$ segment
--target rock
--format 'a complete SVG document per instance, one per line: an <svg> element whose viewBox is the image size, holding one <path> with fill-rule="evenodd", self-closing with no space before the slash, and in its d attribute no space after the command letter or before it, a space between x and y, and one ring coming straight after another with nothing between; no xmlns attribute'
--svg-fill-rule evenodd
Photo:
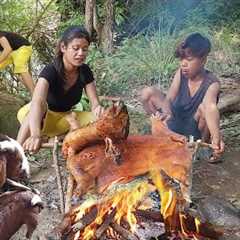
<svg viewBox="0 0 240 240"><path fill-rule="evenodd" d="M218 226L222 226L225 228L230 229L235 228L239 228L240 224L240 217L239 210L236 209L232 204L228 202L223 199L220 199L216 197L210 196L203 200L199 203L198 209L203 218L204 218L209 222Z"/></svg>
<svg viewBox="0 0 240 240"><path fill-rule="evenodd" d="M0 133L6 134L7 135L15 139L20 125L17 119L17 113L20 108L24 105L24 101L23 100L12 95L1 89L0 94Z"/></svg>

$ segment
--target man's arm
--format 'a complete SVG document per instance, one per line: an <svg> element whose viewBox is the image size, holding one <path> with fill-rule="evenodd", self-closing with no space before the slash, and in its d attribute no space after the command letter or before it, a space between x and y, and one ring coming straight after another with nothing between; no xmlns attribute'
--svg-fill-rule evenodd
<svg viewBox="0 0 240 240"><path fill-rule="evenodd" d="M3 50L0 55L0 63L2 63L9 55L13 50L12 49L8 41L5 37L1 37L0 40L0 45L2 46Z"/></svg>
<svg viewBox="0 0 240 240"><path fill-rule="evenodd" d="M221 136L220 129L220 114L217 105L217 98L220 91L220 83L218 82L214 82L216 83L211 84L207 91L207 92L203 100L203 106L205 114L205 118L208 128L210 132L213 147L215 147L218 152L219 153L223 152L224 148L224 147Z"/></svg>
<svg viewBox="0 0 240 240"><path fill-rule="evenodd" d="M172 101L174 101L178 93L180 85L180 69L178 69L174 76L173 80L169 89L167 93L167 95L163 103L163 112L165 113L172 114L170 105Z"/></svg>

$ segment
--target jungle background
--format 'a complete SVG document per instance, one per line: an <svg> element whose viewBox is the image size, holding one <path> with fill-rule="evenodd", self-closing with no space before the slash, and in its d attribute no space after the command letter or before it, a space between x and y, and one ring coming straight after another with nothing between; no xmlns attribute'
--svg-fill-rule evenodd
<svg viewBox="0 0 240 240"><path fill-rule="evenodd" d="M99 95L121 97L127 105L130 113L131 121L131 133L138 133L142 134L148 131L149 121L142 108L137 97L139 90L145 86L157 85L164 90L168 88L174 73L178 66L178 61L174 56L175 47L188 33L199 32L208 37L212 43L212 50L207 61L207 68L218 76L222 85L220 102L240 96L239 92L240 76L240 0L121 0L117 1L109 0L0 0L0 22L1 30L17 32L29 39L33 46L33 54L30 65L35 82L43 66L52 60L58 37L67 26L79 24L85 25L92 37L93 41L91 45L87 62L94 72ZM0 72L0 131L9 135L15 137L19 126L16 117L17 110L30 100L30 96L18 80L13 74L12 69L9 68ZM54 177L49 175L53 169L49 169L51 156L44 151L36 162L36 157L32 157L33 162L37 163L37 169L41 169L41 174L32 179L32 183L38 184L42 191L46 193L47 206L57 217L58 202ZM221 128L226 144L226 152L230 153L239 150L240 134L240 120L239 105L235 104L222 112L221 117ZM232 190L228 197L238 208L240 195L238 185L240 169L238 162L229 169L229 179L235 178L236 189L229 181ZM48 230L58 218L49 213L44 216L50 219L40 231ZM89 108L87 98L83 97L82 102L75 107L80 110ZM218 173L231 164L228 162L217 169ZM206 168L215 172L217 168L206 166ZM48 168L40 163L48 161ZM219 175L219 182L223 177ZM235 158L239 160L238 153ZM235 170L236 177L232 175ZM216 177L214 184L218 181Z"/></svg>

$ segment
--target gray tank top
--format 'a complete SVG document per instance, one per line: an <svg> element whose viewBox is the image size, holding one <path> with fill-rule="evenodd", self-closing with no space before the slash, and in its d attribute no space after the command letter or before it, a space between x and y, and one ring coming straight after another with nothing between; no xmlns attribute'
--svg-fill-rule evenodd
<svg viewBox="0 0 240 240"><path fill-rule="evenodd" d="M188 80L181 72L180 87L178 93L174 101L171 103L172 117L168 122L168 127L172 130L180 134L187 136L191 135L195 137L195 139L201 139L201 134L198 129L198 125L193 117L202 101L210 85L214 83L219 81L209 77L209 71L206 71L206 78L202 82L199 88L195 94L191 97L188 85Z"/></svg>

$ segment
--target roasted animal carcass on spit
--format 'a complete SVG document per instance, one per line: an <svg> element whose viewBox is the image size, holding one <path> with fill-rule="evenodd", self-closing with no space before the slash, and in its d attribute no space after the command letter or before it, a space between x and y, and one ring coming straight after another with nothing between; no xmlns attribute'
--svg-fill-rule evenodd
<svg viewBox="0 0 240 240"><path fill-rule="evenodd" d="M189 178L192 156L188 148L184 137L171 131L157 118L152 118L152 135L134 136L130 136L124 141L113 143L109 141L104 142L104 137L108 136L112 137L116 135L110 133L116 130L121 129L117 132L125 133L124 128L125 126L120 124L126 123L127 113L122 106L112 123L112 109L105 113L105 120L100 120L95 123L93 130L89 125L88 130L80 129L71 133L65 138L63 148L63 153L68 153L68 148L74 148L74 153L64 155L67 156L67 167L72 175L77 184L74 194L80 196L93 188L100 193L109 186L112 182L127 182L137 176L147 173L153 169L162 169L170 176L179 181L183 191L186 192L189 185ZM120 151L122 163L119 165L114 162L112 157L108 157L106 149L113 149L115 148ZM87 143L86 139L91 139L91 146ZM95 137L98 141L93 144ZM121 125L114 125L117 123ZM90 135L94 132L93 136Z"/></svg>

